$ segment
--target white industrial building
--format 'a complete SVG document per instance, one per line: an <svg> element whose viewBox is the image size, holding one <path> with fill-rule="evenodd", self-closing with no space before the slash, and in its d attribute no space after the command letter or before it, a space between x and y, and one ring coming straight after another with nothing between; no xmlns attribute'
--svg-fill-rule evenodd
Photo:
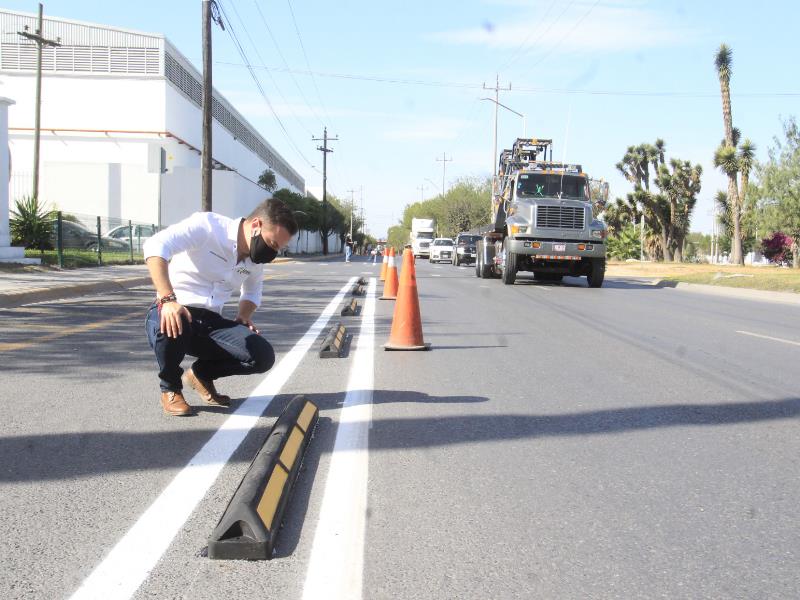
<svg viewBox="0 0 800 600"><path fill-rule="evenodd" d="M200 151L202 144L201 113L202 74L162 35L138 32L59 18L45 17L43 36L60 41L60 46L43 48L39 198L62 211L165 225L173 223L200 209L201 188ZM305 181L223 96L214 90L213 113L213 211L232 216L243 215L270 194L255 183L264 169L273 169L279 187L305 194ZM31 193L35 104L36 44L13 32L37 30L36 15L0 9L0 95L16 101L9 111L9 143L12 163L11 200ZM317 247L312 238L311 247L295 248L315 251Z"/></svg>

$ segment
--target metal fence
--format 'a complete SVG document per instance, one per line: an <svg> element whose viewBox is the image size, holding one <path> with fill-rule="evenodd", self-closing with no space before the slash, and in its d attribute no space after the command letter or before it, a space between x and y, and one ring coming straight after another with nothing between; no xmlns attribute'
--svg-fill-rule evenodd
<svg viewBox="0 0 800 600"><path fill-rule="evenodd" d="M134 263L143 259L143 244L158 231L157 225L128 220L73 213L63 213L58 211L52 224L50 237L53 257L51 261L60 267Z"/></svg>

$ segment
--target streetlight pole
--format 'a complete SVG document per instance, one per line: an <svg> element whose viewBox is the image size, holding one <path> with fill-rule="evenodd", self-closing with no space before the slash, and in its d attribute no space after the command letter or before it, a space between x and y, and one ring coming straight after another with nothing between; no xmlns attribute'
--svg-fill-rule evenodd
<svg viewBox="0 0 800 600"><path fill-rule="evenodd" d="M511 91L511 84L509 83L508 88L500 88L499 83L499 73L496 77L496 85L492 88L487 87L485 83L483 85L483 89L489 90L493 89L495 92L495 99L493 100L495 103L494 126L493 155L493 161L490 173L492 173L492 197L494 198L496 191L496 180L497 158L497 147L498 119L499 93L500 90L507 91Z"/></svg>
<svg viewBox="0 0 800 600"><path fill-rule="evenodd" d="M443 152L443 159L436 159L437 162L442 162L443 167L442 184L441 192L443 199L445 194L445 187L446 165L447 162L452 162L452 157L448 159L445 152Z"/></svg>

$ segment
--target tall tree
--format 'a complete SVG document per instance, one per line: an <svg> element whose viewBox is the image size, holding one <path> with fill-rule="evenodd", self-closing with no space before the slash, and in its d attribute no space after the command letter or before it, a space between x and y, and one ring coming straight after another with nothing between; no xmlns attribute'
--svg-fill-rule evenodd
<svg viewBox="0 0 800 600"><path fill-rule="evenodd" d="M738 164L735 160L731 160L730 152L733 151L733 159L735 159L735 151L738 140L734 140L734 128L732 122L732 113L730 95L730 82L732 71L732 51L727 45L723 44L718 49L715 59L715 65L719 78L722 101L722 107L725 137L724 144L716 153L725 161L717 165L717 159L715 155L715 165L721 168L728 178L728 195L733 231L731 262L738 264L743 264L741 225L741 203L739 198L737 178Z"/></svg>
<svg viewBox="0 0 800 600"><path fill-rule="evenodd" d="M274 192L277 187L277 183L275 173L270 169L266 169L260 175L257 184L270 192Z"/></svg>
<svg viewBox="0 0 800 600"><path fill-rule="evenodd" d="M790 118L783 124L785 140L774 138L774 146L769 149L769 160L761 169L762 192L769 204L765 213L766 224L774 231L781 231L792 238L793 268L800 268L800 128L794 118Z"/></svg>
<svg viewBox="0 0 800 600"><path fill-rule="evenodd" d="M683 259L683 244L689 229L691 215L696 204L697 198L701 188L702 167L698 164L693 166L689 161L683 161L672 158L668 167L660 164L657 183L669 206L669 222L665 252L665 260L674 260L681 263Z"/></svg>

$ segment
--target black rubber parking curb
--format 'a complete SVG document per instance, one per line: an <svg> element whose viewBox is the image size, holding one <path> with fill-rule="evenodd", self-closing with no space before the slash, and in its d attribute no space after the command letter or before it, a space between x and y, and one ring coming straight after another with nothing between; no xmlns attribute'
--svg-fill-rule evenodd
<svg viewBox="0 0 800 600"><path fill-rule="evenodd" d="M41 288L9 293L0 293L0 308L11 308L31 303L71 298L84 295L117 291L128 289L151 283L150 276L135 277L66 285L56 285L50 288Z"/></svg>
<svg viewBox="0 0 800 600"><path fill-rule="evenodd" d="M319 411L314 404L301 395L292 399L276 422L265 442L251 464L209 539L208 557L212 559L245 560L264 560L272 557L278 533L292 488L299 472L303 456L318 420Z"/></svg>

